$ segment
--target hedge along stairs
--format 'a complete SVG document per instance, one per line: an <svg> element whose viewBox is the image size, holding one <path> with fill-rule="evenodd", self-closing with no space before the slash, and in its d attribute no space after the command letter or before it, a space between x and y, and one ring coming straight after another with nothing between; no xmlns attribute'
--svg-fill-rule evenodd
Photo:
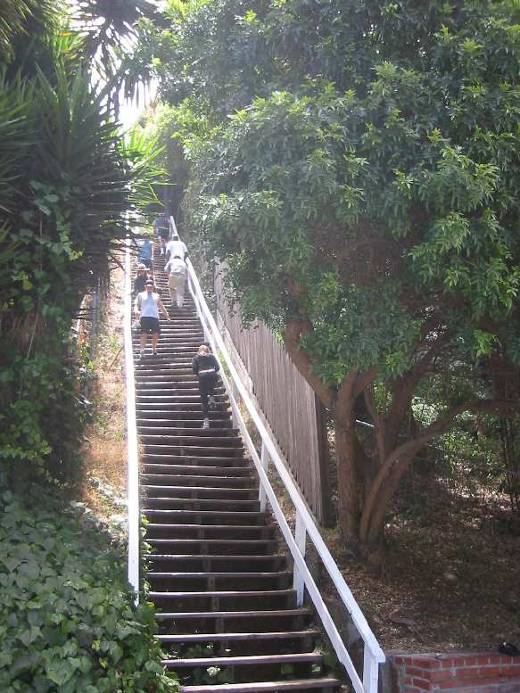
<svg viewBox="0 0 520 693"><path fill-rule="evenodd" d="M233 428L227 395L222 385L216 388L216 406L210 413L210 429L202 429L202 412L196 377L192 374L191 361L204 337L191 297L187 291L183 309L170 305L162 256L154 261L155 281L173 321L162 320L158 356L153 357L149 346L143 359L136 363L136 400L138 433L143 447L141 480L142 510L148 521L147 540L153 549L147 579L151 586L150 599L156 604L160 640L168 656L164 664L178 674L184 692L218 691L225 684L225 691L335 691L341 683L324 672L323 656L315 647L320 632L310 624L312 613L308 607L296 608L296 597L285 555L280 551L271 516L259 510L258 485L252 463L245 458L243 445L237 430ZM138 336L134 335L134 355L138 353Z"/></svg>

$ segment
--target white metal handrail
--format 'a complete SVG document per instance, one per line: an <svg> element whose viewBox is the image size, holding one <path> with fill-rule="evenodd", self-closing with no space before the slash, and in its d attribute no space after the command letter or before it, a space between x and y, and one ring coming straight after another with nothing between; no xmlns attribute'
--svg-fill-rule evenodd
<svg viewBox="0 0 520 693"><path fill-rule="evenodd" d="M218 359L224 362L231 377L231 381L238 392L262 440L261 456L259 456L247 429L230 383L222 368L221 375L229 396L235 421L239 428L260 478L260 499L263 504L268 500L293 558L293 584L296 591L298 605L303 604L304 588L308 592L339 660L346 670L356 693L377 693L378 686L379 664L385 662L385 656L320 534L319 530L300 493L278 452L276 447L234 365L220 332L204 298L196 273L191 262L187 260L190 291L203 326L205 335ZM346 647L305 561L305 548L307 536L312 541L328 573L364 644L364 662L362 679L358 674ZM267 475L269 460L273 463L296 509L295 535L293 535Z"/></svg>
<svg viewBox="0 0 520 693"><path fill-rule="evenodd" d="M127 571L128 581L135 592L135 603L139 603L139 550L140 528L139 505L139 472L135 396L135 380L132 337L132 299L130 238L126 240L124 298L124 343L126 394L127 476L128 547L128 562Z"/></svg>

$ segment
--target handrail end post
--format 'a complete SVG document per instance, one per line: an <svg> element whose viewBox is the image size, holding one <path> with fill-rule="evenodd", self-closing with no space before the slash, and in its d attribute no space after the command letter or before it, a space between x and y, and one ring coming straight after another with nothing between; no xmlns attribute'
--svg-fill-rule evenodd
<svg viewBox="0 0 520 693"><path fill-rule="evenodd" d="M379 663L378 659L365 643L364 652L363 679L363 689L365 693L378 693L378 685Z"/></svg>

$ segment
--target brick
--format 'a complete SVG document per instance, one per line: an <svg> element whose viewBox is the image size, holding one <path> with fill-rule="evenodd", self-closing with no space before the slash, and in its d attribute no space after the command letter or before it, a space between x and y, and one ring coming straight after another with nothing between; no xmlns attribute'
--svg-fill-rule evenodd
<svg viewBox="0 0 520 693"><path fill-rule="evenodd" d="M432 671L430 674L430 680L433 682L448 681L452 681L457 678L458 670L452 669L443 669L436 671Z"/></svg>
<svg viewBox="0 0 520 693"><path fill-rule="evenodd" d="M474 656L472 657L464 657L463 662L465 667L466 666L473 666L478 665L487 664L487 657L483 658L478 656ZM486 659L486 662L482 662L482 659Z"/></svg>
<svg viewBox="0 0 520 693"><path fill-rule="evenodd" d="M480 667L477 670L479 675L485 678L498 678L502 670L500 666L488 665L490 666Z"/></svg>
<svg viewBox="0 0 520 693"><path fill-rule="evenodd" d="M427 669L436 669L440 667L440 660L434 657L422 657L420 658L414 658L414 662L415 666L419 666L420 668Z"/></svg>
<svg viewBox="0 0 520 693"><path fill-rule="evenodd" d="M519 676L520 674L520 663L510 666L504 666L500 667L500 673L504 676Z"/></svg>
<svg viewBox="0 0 520 693"><path fill-rule="evenodd" d="M430 672L429 671L417 666L407 666L405 670L407 675L423 677L424 678L429 678L430 674Z"/></svg>
<svg viewBox="0 0 520 693"><path fill-rule="evenodd" d="M458 658L456 658L451 657L441 660L441 664L442 668L452 668L458 665L460 661Z"/></svg>
<svg viewBox="0 0 520 693"><path fill-rule="evenodd" d="M478 691L480 687L487 685L494 682L488 680L484 680L478 677L472 679L468 679L460 680L458 686L454 686L454 681L448 682L448 681L438 683L440 689L445 691L451 688L458 690Z"/></svg>
<svg viewBox="0 0 520 693"><path fill-rule="evenodd" d="M412 681L412 685L416 686L426 691L430 691L432 687L431 683L429 680L418 677L413 677Z"/></svg>

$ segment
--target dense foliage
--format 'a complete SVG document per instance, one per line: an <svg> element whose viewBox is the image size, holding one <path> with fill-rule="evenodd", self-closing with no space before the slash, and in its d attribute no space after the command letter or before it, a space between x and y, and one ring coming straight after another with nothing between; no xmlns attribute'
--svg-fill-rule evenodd
<svg viewBox="0 0 520 693"><path fill-rule="evenodd" d="M85 417L85 402L78 391L75 365L68 353L69 330L82 297L107 270L110 256L126 232L125 214L153 196L150 180L156 171L149 144L142 152L135 141L125 146L107 109L107 101L93 85L86 62L89 57L88 44L71 26L59 3L12 2L0 8L0 25L10 29L9 38L0 57L0 358L0 458L7 466L12 478L19 483L36 468L61 480L71 479L76 472L82 422Z"/></svg>
<svg viewBox="0 0 520 693"><path fill-rule="evenodd" d="M50 0L3 0L0 4L0 593L0 690L5 691L121 691L176 691L176 682L164 673L159 645L154 636L153 606L144 602L136 608L126 579L124 551L97 525L71 511L61 497L71 494L70 482L78 477L83 429L90 405L82 394L78 356L70 338L71 327L84 295L106 275L135 212L156 199L152 188L159 173L154 142L134 136L123 140L114 121L112 90L118 90L117 59L105 66L114 79L96 87L91 69L108 43L116 41L117 28L127 31L146 3L83 1L74 5L99 29L101 16L107 33L93 36L91 25L85 27L65 13L69 4Z"/></svg>
<svg viewBox="0 0 520 693"><path fill-rule="evenodd" d="M159 643L154 638L153 606L145 602L135 607L126 579L124 555L107 533L55 499L28 495L23 501L7 491L0 496L0 582L2 597L0 605L0 688L4 691L21 691L74 693L78 691L95 693L125 691L177 691L176 682L164 674Z"/></svg>
<svg viewBox="0 0 520 693"><path fill-rule="evenodd" d="M228 262L228 285L247 319L259 317L281 332L290 355L335 418L341 527L350 540L373 547L380 540L387 506L402 476L420 450L462 415L485 411L510 415L519 399L520 331L519 309L520 253L518 237L520 23L519 6L514 0L447 2L273 1L216 0L169 6L169 30L158 27L153 63L161 82L162 95L178 108L178 134L191 167L192 182L188 196L190 227L205 241L209 254ZM202 136L184 115L187 108L207 126ZM354 425L361 414L375 425L371 433Z"/></svg>

